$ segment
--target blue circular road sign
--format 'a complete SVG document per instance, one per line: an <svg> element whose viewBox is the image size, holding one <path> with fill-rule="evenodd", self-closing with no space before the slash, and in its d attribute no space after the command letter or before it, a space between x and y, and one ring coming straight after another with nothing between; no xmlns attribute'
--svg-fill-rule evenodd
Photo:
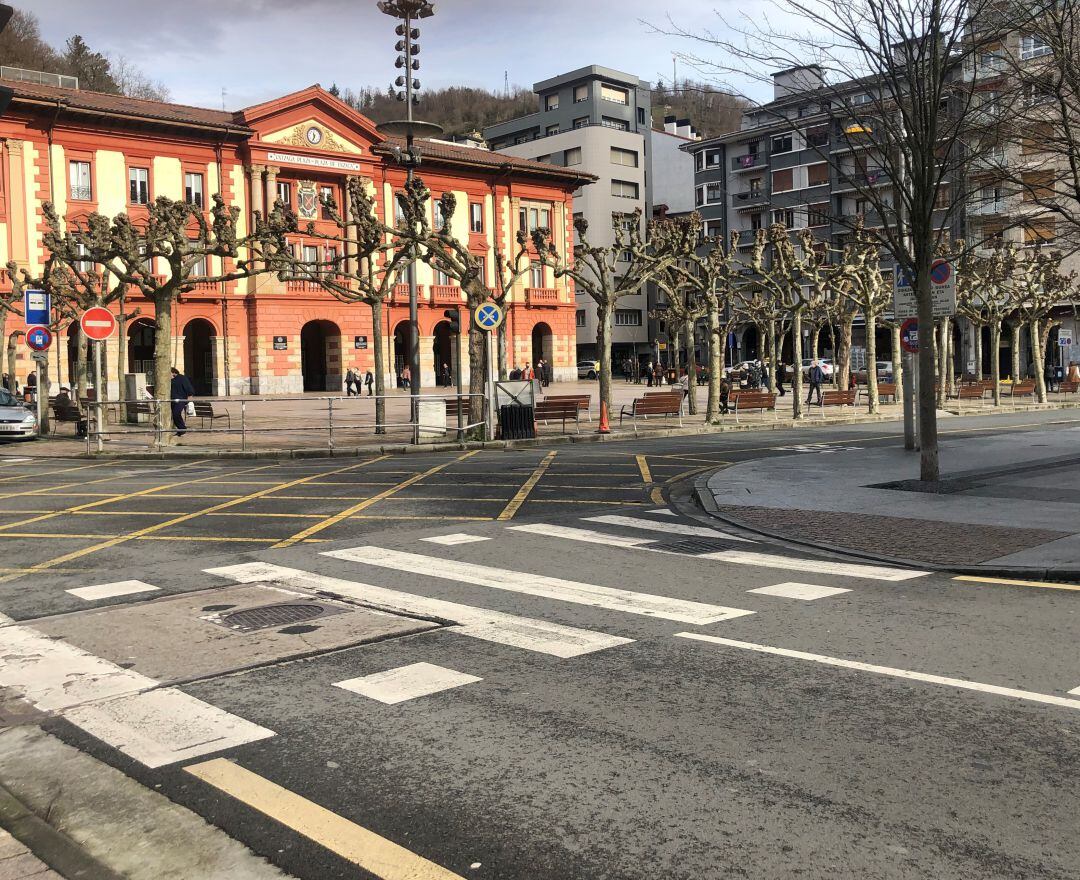
<svg viewBox="0 0 1080 880"><path fill-rule="evenodd" d="M931 271L931 279L934 284L939 286L948 283L952 275L952 266L947 260L938 260L932 264Z"/></svg>
<svg viewBox="0 0 1080 880"><path fill-rule="evenodd" d="M480 329L490 332L496 330L502 323L505 317L503 309L496 303L489 301L478 306L474 313L474 318L475 322Z"/></svg>
<svg viewBox="0 0 1080 880"><path fill-rule="evenodd" d="M26 333L26 344L32 351L39 352L43 352L50 348L53 340L53 335L48 328L41 326L35 326L28 329Z"/></svg>

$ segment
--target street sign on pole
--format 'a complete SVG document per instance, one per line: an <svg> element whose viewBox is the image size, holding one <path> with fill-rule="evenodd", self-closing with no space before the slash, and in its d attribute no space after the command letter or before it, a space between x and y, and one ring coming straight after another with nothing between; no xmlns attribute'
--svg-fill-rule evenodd
<svg viewBox="0 0 1080 880"><path fill-rule="evenodd" d="M89 340L100 341L110 338L117 330L117 321L114 315L107 309L103 307L92 307L81 315L80 322L83 332Z"/></svg>
<svg viewBox="0 0 1080 880"><path fill-rule="evenodd" d="M956 274L951 262L939 258L932 263L930 272L931 292L933 308L933 317L937 318L953 316L956 312ZM894 317L899 320L918 317L918 306L912 277L898 268L894 276Z"/></svg>
<svg viewBox="0 0 1080 880"><path fill-rule="evenodd" d="M35 326L29 328L25 336L27 346L34 352L43 352L49 349L53 341L53 334L47 327L41 326Z"/></svg>
<svg viewBox="0 0 1080 880"><path fill-rule="evenodd" d="M1061 347L1071 347L1073 344L1073 339L1071 335L1059 335L1058 340L1058 345Z"/></svg>
<svg viewBox="0 0 1080 880"><path fill-rule="evenodd" d="M27 326L31 327L47 325L51 324L51 295L43 290L27 289L24 293L24 319Z"/></svg>
<svg viewBox="0 0 1080 880"><path fill-rule="evenodd" d="M919 350L918 323L917 318L909 318L902 323L900 333L900 341L902 349L910 354L917 354Z"/></svg>
<svg viewBox="0 0 1080 880"><path fill-rule="evenodd" d="M473 314L474 320L477 326L482 330L487 332L491 332L498 329L503 322L505 315L503 309L497 304L491 301L486 301L477 307Z"/></svg>

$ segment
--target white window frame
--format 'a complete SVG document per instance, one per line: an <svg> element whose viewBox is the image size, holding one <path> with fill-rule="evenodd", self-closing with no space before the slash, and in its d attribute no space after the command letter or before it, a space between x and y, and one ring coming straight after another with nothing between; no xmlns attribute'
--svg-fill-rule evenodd
<svg viewBox="0 0 1080 880"><path fill-rule="evenodd" d="M789 132L782 133L771 136L770 141L770 155L785 155L795 151L795 134L793 130ZM789 149L777 151L773 149L776 139L790 138L791 144Z"/></svg>
<svg viewBox="0 0 1080 880"><path fill-rule="evenodd" d="M129 166L128 170L129 186L129 202L134 205L149 205L149 168L136 166Z"/></svg>
<svg viewBox="0 0 1080 880"><path fill-rule="evenodd" d="M640 196L640 187L638 183L631 181L626 181L613 178L611 182L611 196L619 198L624 198L637 200ZM628 194L624 192L616 192L617 189L621 190L624 188L632 188L632 194Z"/></svg>
<svg viewBox="0 0 1080 880"><path fill-rule="evenodd" d="M90 162L85 160L70 160L69 168L70 199L78 201L92 201L93 197L92 167Z"/></svg>
<svg viewBox="0 0 1080 880"><path fill-rule="evenodd" d="M1052 50L1042 37L1036 34L1029 34L1021 37L1020 42L1020 56L1021 60L1029 60L1050 55Z"/></svg>
<svg viewBox="0 0 1080 880"><path fill-rule="evenodd" d="M545 287L544 266L540 263L534 262L530 265L529 274L529 287L533 289L542 289Z"/></svg>
<svg viewBox="0 0 1080 880"><path fill-rule="evenodd" d="M601 99L616 104L623 106L629 106L630 102L630 95L629 90L622 87L601 83Z"/></svg>
<svg viewBox="0 0 1080 880"><path fill-rule="evenodd" d="M564 160L567 167L576 166L581 164L583 160L583 152L581 147L572 147L574 148L567 149L564 154Z"/></svg>
<svg viewBox="0 0 1080 880"><path fill-rule="evenodd" d="M470 232L474 234L483 234L485 230L484 215L484 204L477 202L470 202Z"/></svg>
<svg viewBox="0 0 1080 880"><path fill-rule="evenodd" d="M642 311L634 309L615 309L613 319L614 326L621 327L639 327L643 326Z"/></svg>
<svg viewBox="0 0 1080 880"><path fill-rule="evenodd" d="M206 208L205 189L205 177L202 173L196 172L184 172L184 194L186 203L202 210ZM198 184L197 189L195 185L196 180Z"/></svg>
<svg viewBox="0 0 1080 880"><path fill-rule="evenodd" d="M640 158L637 151L611 146L610 149L610 155L611 163L619 166L635 168L639 167ZM632 161L620 161L624 159L632 159Z"/></svg>

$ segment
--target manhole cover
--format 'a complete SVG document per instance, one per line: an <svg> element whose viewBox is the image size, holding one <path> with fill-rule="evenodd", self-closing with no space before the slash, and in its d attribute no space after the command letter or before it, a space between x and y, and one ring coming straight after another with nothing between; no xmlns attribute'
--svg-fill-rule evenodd
<svg viewBox="0 0 1080 880"><path fill-rule="evenodd" d="M685 539L674 541L658 542L648 545L647 549L680 554L695 555L731 550L731 544L717 539Z"/></svg>
<svg viewBox="0 0 1080 880"><path fill-rule="evenodd" d="M215 616L212 620L220 625L237 632L246 633L258 630L301 623L334 614L341 613L341 609L312 602L293 602L243 609Z"/></svg>

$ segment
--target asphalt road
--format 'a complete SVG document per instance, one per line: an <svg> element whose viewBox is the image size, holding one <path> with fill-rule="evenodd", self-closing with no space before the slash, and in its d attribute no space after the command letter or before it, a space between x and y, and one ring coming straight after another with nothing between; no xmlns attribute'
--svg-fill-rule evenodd
<svg viewBox="0 0 1080 880"><path fill-rule="evenodd" d="M729 533L711 534L685 499L688 478L727 463L763 455L834 454L838 448L897 443L893 425L873 425L495 452L346 460L167 464L13 461L27 449L0 450L0 611L13 621L0 629L0 681L55 709L42 726L197 812L298 878L627 878L1080 878L1080 856L1073 845L1080 757L1077 593L956 582L947 575L857 565ZM264 604L318 599L342 614L238 634L203 618L246 607L237 590L266 591ZM1052 419L1047 414L948 422L953 431L1017 430Z"/></svg>

